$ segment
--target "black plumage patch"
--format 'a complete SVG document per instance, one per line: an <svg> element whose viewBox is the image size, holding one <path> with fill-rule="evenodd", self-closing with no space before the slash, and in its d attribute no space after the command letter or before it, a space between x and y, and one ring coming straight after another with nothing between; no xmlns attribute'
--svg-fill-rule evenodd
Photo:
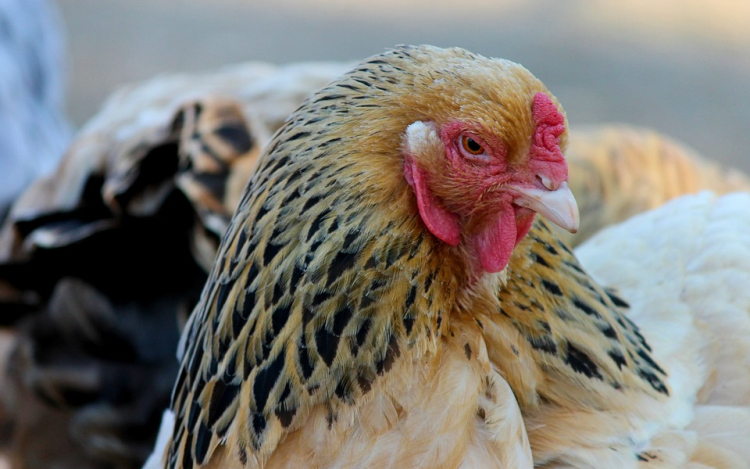
<svg viewBox="0 0 750 469"><path fill-rule="evenodd" d="M207 453L212 435L207 426L201 421L198 430L195 435L195 462L200 465L203 465Z"/></svg>
<svg viewBox="0 0 750 469"><path fill-rule="evenodd" d="M545 267L548 267L549 269L550 265L547 262L542 256L538 254L534 254L534 261L539 264Z"/></svg>
<svg viewBox="0 0 750 469"><path fill-rule="evenodd" d="M264 416L260 413L253 413L252 418L252 428L256 435L260 435L265 429L267 422Z"/></svg>
<svg viewBox="0 0 750 469"><path fill-rule="evenodd" d="M241 309L234 309L232 316L232 330L234 339L238 338L245 324L246 324L255 305L255 296L254 291L246 291Z"/></svg>
<svg viewBox="0 0 750 469"><path fill-rule="evenodd" d="M345 305L345 306L337 311L334 316L333 327L333 334L340 336L342 335L344 329L349 322L353 316L353 311L349 305Z"/></svg>
<svg viewBox="0 0 750 469"><path fill-rule="evenodd" d="M542 283L543 287L549 292L557 296L563 296L563 293L559 286L555 283L549 280L543 278Z"/></svg>
<svg viewBox="0 0 750 469"><path fill-rule="evenodd" d="M272 389L278 380L284 365L284 350L282 349L272 362L261 368L255 378L253 385L253 395L257 409L260 410L264 409L269 395Z"/></svg>
<svg viewBox="0 0 750 469"><path fill-rule="evenodd" d="M359 386L363 394L365 394L371 390L371 382L361 375L357 377L357 383Z"/></svg>
<svg viewBox="0 0 750 469"><path fill-rule="evenodd" d="M304 270L295 264L293 270L290 281L290 291L295 291L300 281L304 274Z"/></svg>
<svg viewBox="0 0 750 469"><path fill-rule="evenodd" d="M190 406L190 410L188 414L188 418L187 423L188 428L192 430L197 422L200 414L201 409L200 405L197 401L193 401Z"/></svg>
<svg viewBox="0 0 750 469"><path fill-rule="evenodd" d="M425 279L424 290L425 293L429 292L430 288L431 287L436 275L437 275L437 269L435 269L427 275Z"/></svg>
<svg viewBox="0 0 750 469"><path fill-rule="evenodd" d="M622 369L627 363L624 356L623 357L622 353L616 350L612 350L608 352L608 354L613 361L617 364L619 369Z"/></svg>
<svg viewBox="0 0 750 469"><path fill-rule="evenodd" d="M278 244L269 241L266 245L263 256L263 261L265 266L268 266L270 263L276 256L284 246L284 244Z"/></svg>
<svg viewBox="0 0 750 469"><path fill-rule="evenodd" d="M588 315L596 318L601 320L601 315L592 307L584 301L578 297L574 297L573 300L574 305Z"/></svg>
<svg viewBox="0 0 750 469"><path fill-rule="evenodd" d="M277 306L273 311L271 319L272 319L272 329L274 334L278 335L284 326L287 322L290 316L290 304L285 306Z"/></svg>
<svg viewBox="0 0 750 469"><path fill-rule="evenodd" d="M311 365L307 344L303 343L298 346L299 352L297 356L299 365L304 379L307 380L310 378L314 370L313 366Z"/></svg>
<svg viewBox="0 0 750 469"><path fill-rule="evenodd" d="M333 295L327 291L322 291L318 293L313 297L313 298L311 306L316 307L320 305L330 299Z"/></svg>
<svg viewBox="0 0 750 469"><path fill-rule="evenodd" d="M637 374L643 379L650 384L652 388L658 392L663 394L669 396L669 392L665 384L653 373L647 370L639 369Z"/></svg>
<svg viewBox="0 0 750 469"><path fill-rule="evenodd" d="M656 370L663 375L666 375L666 373L643 349L639 349L637 353L639 357L640 357L647 363Z"/></svg>
<svg viewBox="0 0 750 469"><path fill-rule="evenodd" d="M211 396L208 409L207 424L212 427L223 414L226 410L235 400L240 390L240 383L226 383L219 379L214 386Z"/></svg>
<svg viewBox="0 0 750 469"><path fill-rule="evenodd" d="M307 234L306 241L310 241L311 238L317 233L320 228L323 221L327 218L330 213L330 210L326 209L316 216L313 220Z"/></svg>
<svg viewBox="0 0 750 469"><path fill-rule="evenodd" d="M533 348L544 352L553 355L557 353L557 346L552 337L548 335L544 335L540 336L532 336L526 337L532 347Z"/></svg>
<svg viewBox="0 0 750 469"><path fill-rule="evenodd" d="M288 142L293 141L298 139L303 138L309 137L310 133L310 132L301 131L294 134L286 138L287 143Z"/></svg>
<svg viewBox="0 0 750 469"><path fill-rule="evenodd" d="M411 330L412 330L415 319L412 315L411 317L408 313L403 316L402 321L404 325L405 329L407 335L411 334Z"/></svg>
<svg viewBox="0 0 750 469"><path fill-rule="evenodd" d="M327 330L325 326L323 326L315 332L315 340L317 352L323 360L330 368L336 355L339 341L339 336L338 336Z"/></svg>
<svg viewBox="0 0 750 469"><path fill-rule="evenodd" d="M274 412L279 421L284 428L288 428L291 424L296 413L297 409L295 408L287 409L281 408L277 408Z"/></svg>
<svg viewBox="0 0 750 469"><path fill-rule="evenodd" d="M472 355L472 350L469 344L467 343L464 344L464 349L467 359L470 360Z"/></svg>
<svg viewBox="0 0 750 469"><path fill-rule="evenodd" d="M369 317L364 319L360 325L359 329L357 332L355 337L357 345L360 347L364 344L366 338L371 326L371 320Z"/></svg>
<svg viewBox="0 0 750 469"><path fill-rule="evenodd" d="M273 298L272 296L271 304L277 304L279 300L283 297L285 290L284 292L284 287L277 282L274 283L273 294Z"/></svg>
<svg viewBox="0 0 750 469"><path fill-rule="evenodd" d="M322 200L322 196L318 195L313 195L306 201L302 209L303 213L308 211L311 208L317 204Z"/></svg>
<svg viewBox="0 0 750 469"><path fill-rule="evenodd" d="M599 327L602 333L607 337L613 339L617 339L617 334L615 330L611 325L607 324L605 325L600 325Z"/></svg>
<svg viewBox="0 0 750 469"><path fill-rule="evenodd" d="M237 240L235 247L235 255L239 255L243 248L247 240L247 234L244 228L240 228L238 233Z"/></svg>
<svg viewBox="0 0 750 469"><path fill-rule="evenodd" d="M605 292L612 302L617 306L623 308L630 308L630 305L624 300L615 294L612 290L608 289L605 289Z"/></svg>
<svg viewBox="0 0 750 469"><path fill-rule="evenodd" d="M596 378L602 380L602 376L597 366L586 353L569 343L565 361L575 371L583 374L590 378Z"/></svg>
<svg viewBox="0 0 750 469"><path fill-rule="evenodd" d="M228 282L224 283L220 286L217 294L216 307L216 311L222 311L231 290L234 285L235 281L230 279Z"/></svg>
<svg viewBox="0 0 750 469"><path fill-rule="evenodd" d="M359 306L360 309L363 309L367 307L375 301L372 297L370 292L364 292L362 296Z"/></svg>
<svg viewBox="0 0 750 469"><path fill-rule="evenodd" d="M400 349L398 345L396 337L392 335L387 349L385 354L383 358L376 363L376 372L380 375L390 370L396 358L400 357Z"/></svg>
<svg viewBox="0 0 750 469"><path fill-rule="evenodd" d="M333 282L340 277L343 273L352 268L355 264L358 256L357 252L350 253L339 251L329 266L326 287L330 287Z"/></svg>
<svg viewBox="0 0 750 469"><path fill-rule="evenodd" d="M193 469L192 444L192 434L188 434L186 438L186 444L183 453L182 468L187 469ZM176 461L176 456L173 461L170 462L173 468Z"/></svg>

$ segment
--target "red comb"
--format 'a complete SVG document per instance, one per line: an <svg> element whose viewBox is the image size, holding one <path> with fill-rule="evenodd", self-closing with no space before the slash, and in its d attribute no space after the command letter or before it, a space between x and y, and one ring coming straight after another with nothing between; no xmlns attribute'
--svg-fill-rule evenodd
<svg viewBox="0 0 750 469"><path fill-rule="evenodd" d="M559 138L565 130L564 117L547 94L540 92L534 96L532 113L537 126L533 137L531 150L530 154L532 158L538 158L544 160L563 160L563 156L559 146Z"/></svg>

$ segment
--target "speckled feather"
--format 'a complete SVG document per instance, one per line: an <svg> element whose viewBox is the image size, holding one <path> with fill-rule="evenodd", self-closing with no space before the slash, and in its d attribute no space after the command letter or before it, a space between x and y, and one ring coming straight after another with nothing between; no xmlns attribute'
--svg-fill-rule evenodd
<svg viewBox="0 0 750 469"><path fill-rule="evenodd" d="M590 386L601 399L621 388L657 402L669 396L660 367L649 357L648 346L618 308L626 304L602 289L583 273L568 249L540 221L515 252L505 275L491 275L477 284L470 278L465 253L436 240L423 228L412 194L402 177L400 146L405 127L421 118L446 122L458 113L487 116L486 124L510 144L509 161L522 161L528 148L532 122L530 100L499 98L491 73L500 75L518 95L529 97L545 88L522 68L501 60L490 61L458 49L400 48L370 59L305 102L276 134L251 181L221 246L216 266L183 337L182 366L172 401L176 417L166 467L188 468L219 460L240 466L253 461L263 466L284 439L293 440L302 426L309 432L340 432L357 408L380 398L385 386L411 379L410 362L426 363L427 383L436 376L441 356L462 348L468 360L485 356L480 394L492 395L490 382L507 380L521 405L533 409L548 401L556 405L584 399L572 384ZM500 418L492 412L468 401L478 425L490 428ZM312 447L313 453L337 452L324 434L319 436L325 447ZM309 427L323 411L328 428ZM437 97L454 96L439 101L415 95L428 89ZM444 459L437 465L455 468L461 460ZM541 373L563 374L562 381L545 380ZM509 444L526 441L522 423L520 433ZM494 116L486 113L487 102L494 103ZM514 369L519 359L532 366ZM507 337L522 337L515 344Z"/></svg>

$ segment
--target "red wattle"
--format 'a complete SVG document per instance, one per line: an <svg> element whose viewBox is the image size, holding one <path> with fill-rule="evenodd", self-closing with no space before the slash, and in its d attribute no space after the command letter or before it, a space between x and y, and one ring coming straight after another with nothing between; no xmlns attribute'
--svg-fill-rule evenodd
<svg viewBox="0 0 750 469"><path fill-rule="evenodd" d="M404 164L404 174L407 181L412 187L416 195L419 213L424 223L431 233L444 242L452 246L456 246L460 243L461 228L458 217L446 209L427 187L425 172L408 157Z"/></svg>
<svg viewBox="0 0 750 469"><path fill-rule="evenodd" d="M517 239L520 234L517 230L516 217L515 210L509 206L502 210L499 218L493 223L489 224L481 231L472 237L472 241L478 254L480 263L483 270L490 273L500 272L507 266L512 252L517 243Z"/></svg>

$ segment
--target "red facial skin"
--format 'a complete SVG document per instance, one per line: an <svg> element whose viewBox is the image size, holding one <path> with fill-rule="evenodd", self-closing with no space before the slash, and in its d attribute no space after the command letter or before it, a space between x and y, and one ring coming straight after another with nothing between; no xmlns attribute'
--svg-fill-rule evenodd
<svg viewBox="0 0 750 469"><path fill-rule="evenodd" d="M419 212L426 226L436 237L452 246L457 246L461 241L463 228L466 222L477 215L481 216L481 224L464 239L476 253L482 271L498 272L504 269L514 248L528 232L533 222L535 212L512 203L519 195L513 191L512 186L544 188L543 179L548 181L548 189L555 189L568 179L567 165L559 147L559 136L565 131L564 118L547 94L537 93L534 98L532 113L536 124L526 164L518 167L511 166L507 160L507 148L503 141L490 137L483 138L478 135L489 135L476 125L459 121L448 124L439 130L453 177L467 191L455 200L441 200L433 194L429 186L428 174L410 158L405 159L404 175L416 194ZM485 154L475 156L462 149L461 141L464 136L469 136L484 148Z"/></svg>

